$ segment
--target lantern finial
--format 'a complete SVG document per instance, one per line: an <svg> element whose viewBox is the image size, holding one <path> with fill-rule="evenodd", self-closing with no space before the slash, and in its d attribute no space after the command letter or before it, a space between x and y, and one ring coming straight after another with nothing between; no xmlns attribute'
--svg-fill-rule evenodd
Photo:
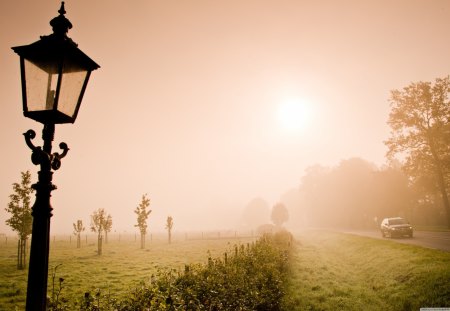
<svg viewBox="0 0 450 311"><path fill-rule="evenodd" d="M63 15L66 13L64 6L64 1L62 1L61 6L62 7L58 10L58 14L59 12L62 16Z"/></svg>
<svg viewBox="0 0 450 311"><path fill-rule="evenodd" d="M66 37L67 35L68 30L72 28L72 24L71 23L64 15L66 12L64 6L64 1L62 1L60 9L57 11L61 14L50 21L50 24L52 27L54 34Z"/></svg>

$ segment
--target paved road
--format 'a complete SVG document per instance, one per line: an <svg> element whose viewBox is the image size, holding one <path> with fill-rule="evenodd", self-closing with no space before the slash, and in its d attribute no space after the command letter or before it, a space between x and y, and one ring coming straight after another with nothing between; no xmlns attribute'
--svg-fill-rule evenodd
<svg viewBox="0 0 450 311"><path fill-rule="evenodd" d="M380 239L386 239L394 241L400 243L416 245L429 248L437 249L445 251L450 252L450 232L440 232L418 231L414 231L414 238L382 238L380 232L375 230L371 231L353 231L349 230L344 233L349 233Z"/></svg>

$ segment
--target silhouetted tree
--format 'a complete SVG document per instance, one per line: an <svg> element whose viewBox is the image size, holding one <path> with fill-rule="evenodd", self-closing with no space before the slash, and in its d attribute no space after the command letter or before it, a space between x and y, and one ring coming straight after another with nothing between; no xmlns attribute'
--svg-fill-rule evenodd
<svg viewBox="0 0 450 311"><path fill-rule="evenodd" d="M283 203L278 203L272 208L271 218L276 227L281 227L284 222L288 221L289 217L289 215L288 211L286 207Z"/></svg>
<svg viewBox="0 0 450 311"><path fill-rule="evenodd" d="M145 249L145 238L147 231L147 221L148 217L151 212L151 210L146 211L148 210L147 209L150 205L150 200L151 199L147 198L147 193L142 196L141 202L135 210L135 214L137 214L137 223L134 227L138 227L140 231L141 243L141 249Z"/></svg>
<svg viewBox="0 0 450 311"><path fill-rule="evenodd" d="M396 155L402 155L406 160L403 167L413 181L421 177L433 177L435 188L439 189L444 207L447 215L447 223L450 228L450 205L448 195L450 184L450 105L449 97L450 89L450 77L436 79L434 83L426 82L412 83L401 90L392 90L390 99L391 109L388 122L391 129L391 136L385 143L388 148L387 158L392 158Z"/></svg>
<svg viewBox="0 0 450 311"><path fill-rule="evenodd" d="M14 193L10 195L10 201L7 208L4 209L11 214L10 218L6 220L6 224L10 226L12 230L17 232L19 240L18 242L18 246L17 269L24 269L26 266L26 253L28 236L32 233L32 217L30 203L30 195L33 191L30 185L31 181L31 175L29 171L21 172L21 183L13 183L13 189Z"/></svg>
<svg viewBox="0 0 450 311"><path fill-rule="evenodd" d="M173 219L170 215L169 217L168 215L166 224L166 228L168 231L168 240L169 244L171 244L171 240L173 224L175 223L173 223Z"/></svg>
<svg viewBox="0 0 450 311"><path fill-rule="evenodd" d="M92 232L96 232L98 235L98 255L102 255L102 249L103 233L107 224L107 221L110 216L111 215L106 215L105 209L101 208L91 214L91 230Z"/></svg>
<svg viewBox="0 0 450 311"><path fill-rule="evenodd" d="M75 223L73 223L74 232L73 232L74 234L77 238L77 248L80 248L81 246L81 231L82 233L85 229L85 226L84 228L83 224L82 220L77 220L77 222Z"/></svg>

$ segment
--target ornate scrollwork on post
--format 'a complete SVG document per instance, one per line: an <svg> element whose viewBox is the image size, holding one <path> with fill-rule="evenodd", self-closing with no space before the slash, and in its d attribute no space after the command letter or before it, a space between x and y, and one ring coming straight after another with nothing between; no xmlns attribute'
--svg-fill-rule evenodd
<svg viewBox="0 0 450 311"><path fill-rule="evenodd" d="M67 144L63 142L58 145L63 152L60 154L56 152L52 154L47 153L40 147L35 146L32 141L36 137L36 133L32 130L28 130L24 135L27 146L32 150L32 154L31 158L33 164L37 165L41 165L44 167L50 167L54 170L58 170L61 165L61 159L65 157L69 150Z"/></svg>

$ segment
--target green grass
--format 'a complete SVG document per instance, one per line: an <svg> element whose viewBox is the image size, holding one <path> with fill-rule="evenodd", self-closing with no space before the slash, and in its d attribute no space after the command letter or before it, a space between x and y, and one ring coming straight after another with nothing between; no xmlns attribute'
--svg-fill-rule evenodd
<svg viewBox="0 0 450 311"><path fill-rule="evenodd" d="M389 240L381 240L323 231L309 231L298 235L292 252L291 263L284 301L284 310L417 310L421 307L450 307L450 253L397 243ZM104 248L102 256L97 256L95 240L90 240L87 245L84 241L81 249L77 249L73 240L69 244L68 239L52 241L50 260L51 267L61 264L57 270L56 281L60 277L64 278L62 296L71 300L80 299L86 291L93 293L99 288L104 292L110 291L116 296L125 295L142 280L147 281L158 268L173 268L183 270L185 264L200 263L208 263L209 250L212 257L223 257L223 253L235 244L245 244L254 240L250 238L232 239L198 240L185 241L181 239L168 246L166 239L147 241L146 249L140 250L139 243L132 238L120 241L112 239ZM9 241L7 245L0 245L0 310L14 310L15 305L22 311L25 302L27 271L16 271L16 243ZM51 292L51 268L49 274L49 296Z"/></svg>
<svg viewBox="0 0 450 311"><path fill-rule="evenodd" d="M140 249L139 238L135 241L133 235L127 238L122 237L120 242L116 239L110 238L110 242L104 246L102 256L96 254L97 248L94 237L89 240L87 246L83 239L81 249L76 249L76 243L73 238L70 244L68 238L57 238L51 242L49 269L48 296L52 296L52 267L59 265L56 272L55 287L58 288L58 281L60 277L64 278L62 296L71 300L81 299L86 291L94 292L98 289L109 291L118 297L127 294L129 290L142 281L148 281L158 268L165 268L184 269L184 264L201 263L207 263L209 251L213 257L219 257L234 244L245 244L255 240L254 238L201 240L187 240L181 239L169 245L165 236L160 238L148 239L146 243L146 249ZM2 244L0 248L0 310L13 310L16 305L20 310L24 309L26 296L27 270L20 271L16 269L17 244L9 240L7 245Z"/></svg>
<svg viewBox="0 0 450 311"><path fill-rule="evenodd" d="M296 248L293 254L290 280L288 281L285 299L285 310L417 310L421 307L450 307L450 253L397 243L390 241L379 240L356 236L320 231L309 231L297 236Z"/></svg>

